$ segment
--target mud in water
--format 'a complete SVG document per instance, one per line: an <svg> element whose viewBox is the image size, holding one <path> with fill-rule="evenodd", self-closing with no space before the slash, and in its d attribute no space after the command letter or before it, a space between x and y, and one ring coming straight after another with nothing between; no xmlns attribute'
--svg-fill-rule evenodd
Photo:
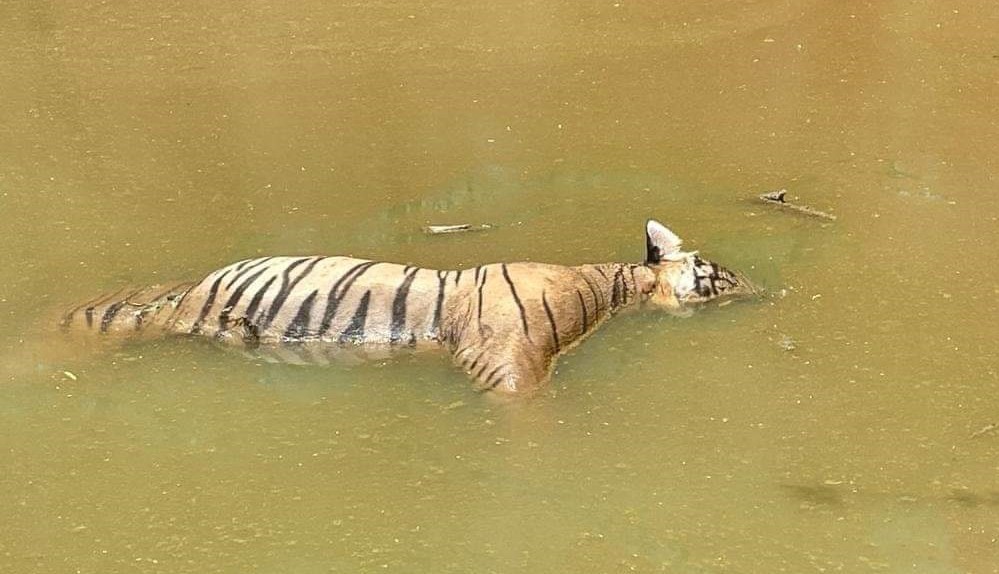
<svg viewBox="0 0 999 574"><path fill-rule="evenodd" d="M983 430L999 421L996 327L999 268L998 124L999 8L987 3L862 3L807 0L694 2L288 3L64 3L15 1L0 4L0 322L0 506L0 572L612 572L999 572L999 434ZM195 279L225 263L260 254L344 254L445 269L515 259L568 264L642 258L645 218L662 219L707 257L749 274L772 293L764 302L707 309L687 319L631 314L616 319L561 361L549 393L523 405L486 402L440 355L414 354L318 367L275 364L199 341L164 340L99 350L59 338L49 318L68 306L119 287ZM761 203L757 196L783 187L789 200L838 217L828 222ZM425 225L492 224L479 233L427 236Z"/></svg>

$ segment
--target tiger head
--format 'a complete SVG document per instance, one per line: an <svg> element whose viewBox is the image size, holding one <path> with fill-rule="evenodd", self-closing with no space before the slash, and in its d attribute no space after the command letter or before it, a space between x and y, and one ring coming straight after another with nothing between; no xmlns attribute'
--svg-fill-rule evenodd
<svg viewBox="0 0 999 574"><path fill-rule="evenodd" d="M645 265L655 273L655 283L651 291L651 303L673 311L680 311L686 308L710 301L758 294L760 290L742 274L731 271L713 262L701 258L696 251L685 252L680 249L682 241L677 235L656 220L649 220L646 228L647 252Z"/></svg>

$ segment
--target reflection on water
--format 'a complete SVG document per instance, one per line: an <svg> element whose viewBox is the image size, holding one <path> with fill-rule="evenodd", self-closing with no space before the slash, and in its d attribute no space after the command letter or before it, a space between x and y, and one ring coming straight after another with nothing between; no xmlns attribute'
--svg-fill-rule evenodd
<svg viewBox="0 0 999 574"><path fill-rule="evenodd" d="M0 121L0 307L4 386L0 391L0 569L7 571L520 571L771 572L780 571L997 572L999 434L979 431L997 423L995 335L999 201L993 193L998 10L988 4L958 5L755 0L750 2L604 3L264 3L68 4L14 1L2 4ZM484 403L442 356L420 355L319 368L266 364L193 341L171 340L103 350L62 347L45 318L65 305L123 285L194 278L229 261L257 254L349 254L442 268L521 259L567 263L641 258L641 226L649 216L663 220L712 258L750 273L774 293L765 303L706 310L688 319L633 314L618 318L560 362L550 393L524 405ZM774 210L751 199L779 187L840 219L830 224ZM494 223L489 232L445 237L422 236L426 223Z"/></svg>

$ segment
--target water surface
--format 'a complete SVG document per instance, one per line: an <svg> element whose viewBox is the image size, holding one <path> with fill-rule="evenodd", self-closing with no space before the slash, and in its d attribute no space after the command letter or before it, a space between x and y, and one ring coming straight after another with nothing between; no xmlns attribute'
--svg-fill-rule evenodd
<svg viewBox="0 0 999 574"><path fill-rule="evenodd" d="M999 288L999 199L995 193L999 9L985 3L725 2L491 2L487 7L439 2L294 3L60 3L13 1L0 4L0 269L0 356L5 357L0 402L0 570L7 572L413 572L999 572L999 444L995 326ZM444 357L422 355L320 369L260 363L197 341L172 340L101 350L63 344L50 325L58 309L119 286L198 277L230 261L259 254L345 254L443 268L522 259L567 264L641 258L645 218L660 218L707 256L748 273L772 291L765 302L707 310L689 319L633 314L619 318L562 360L549 392L526 404L500 405L481 399ZM758 193L778 188L839 218L833 223L791 215L751 202ZM444 238L421 235L422 224L495 223L492 231Z"/></svg>

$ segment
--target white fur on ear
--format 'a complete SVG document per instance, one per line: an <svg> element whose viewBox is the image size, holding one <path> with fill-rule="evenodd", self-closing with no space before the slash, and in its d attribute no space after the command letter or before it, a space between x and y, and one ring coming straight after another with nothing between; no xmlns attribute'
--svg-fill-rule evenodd
<svg viewBox="0 0 999 574"><path fill-rule="evenodd" d="M647 234L647 254L646 261L652 263L658 262L664 260L675 260L680 259L686 255L680 251L682 240L674 233L662 224L655 220L650 219L647 223L646 236Z"/></svg>

